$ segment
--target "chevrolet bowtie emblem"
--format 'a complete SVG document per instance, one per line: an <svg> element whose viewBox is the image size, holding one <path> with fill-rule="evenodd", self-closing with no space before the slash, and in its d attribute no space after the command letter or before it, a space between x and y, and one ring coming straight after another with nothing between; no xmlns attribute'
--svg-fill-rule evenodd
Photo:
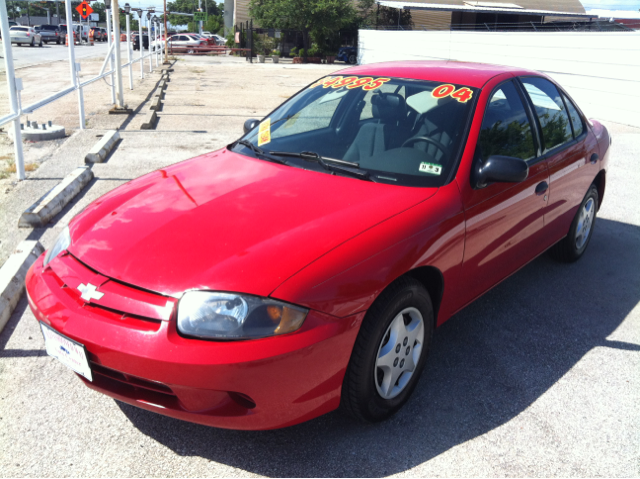
<svg viewBox="0 0 640 479"><path fill-rule="evenodd" d="M85 284L81 284L76 288L82 293L81 296L83 300L88 302L92 299L97 301L103 297L105 293L97 292L97 287L89 283Z"/></svg>

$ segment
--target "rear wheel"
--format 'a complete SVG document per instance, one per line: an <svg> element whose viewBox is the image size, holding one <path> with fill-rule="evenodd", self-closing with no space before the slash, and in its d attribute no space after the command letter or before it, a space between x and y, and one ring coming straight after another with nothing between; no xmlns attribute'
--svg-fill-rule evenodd
<svg viewBox="0 0 640 479"><path fill-rule="evenodd" d="M34 47L35 45L35 41L36 40L32 39L30 45L30 47Z"/></svg>
<svg viewBox="0 0 640 479"><path fill-rule="evenodd" d="M348 57L348 62L351 64L356 64L357 62L357 58L355 54L350 54Z"/></svg>
<svg viewBox="0 0 640 479"><path fill-rule="evenodd" d="M377 422L386 419L395 413L407 402L415 387L425 364L433 330L434 318L432 303L429 294L419 282L412 278L400 278L379 296L365 316L355 344L343 383L341 405L344 410L355 418L367 422Z"/></svg>
<svg viewBox="0 0 640 479"><path fill-rule="evenodd" d="M43 47L43 42L44 41L40 40L39 47Z"/></svg>
<svg viewBox="0 0 640 479"><path fill-rule="evenodd" d="M564 262L573 262L578 260L584 253L592 236L596 218L596 214L598 207L599 197L597 189L595 185L591 185L578 210L571 225L568 235L549 250L550 255L555 259Z"/></svg>

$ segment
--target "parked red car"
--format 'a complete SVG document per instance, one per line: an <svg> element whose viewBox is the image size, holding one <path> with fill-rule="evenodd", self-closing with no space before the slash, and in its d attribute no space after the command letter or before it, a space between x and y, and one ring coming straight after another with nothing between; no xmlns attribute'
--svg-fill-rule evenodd
<svg viewBox="0 0 640 479"><path fill-rule="evenodd" d="M517 68L454 62L397 62L349 68L311 84L261 120L247 120L244 137L225 148L151 173L107 193L74 218L50 249L31 267L26 280L30 305L43 330L47 351L77 372L87 386L135 406L196 423L235 429L268 429L293 425L341 407L357 418L377 422L395 413L409 398L425 365L434 328L546 250L562 261L575 261L585 253L604 194L610 139L605 127L585 116L561 87L543 74Z"/></svg>

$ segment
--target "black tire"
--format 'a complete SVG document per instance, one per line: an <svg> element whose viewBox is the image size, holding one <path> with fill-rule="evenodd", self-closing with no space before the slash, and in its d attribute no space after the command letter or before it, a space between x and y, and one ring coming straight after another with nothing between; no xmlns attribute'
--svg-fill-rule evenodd
<svg viewBox="0 0 640 479"><path fill-rule="evenodd" d="M35 46L35 42L34 39L32 39L30 45L30 47L34 47Z"/></svg>
<svg viewBox="0 0 640 479"><path fill-rule="evenodd" d="M346 413L363 422L378 422L386 419L393 415L407 402L416 386L426 362L434 327L434 316L431 298L421 283L412 278L402 277L387 288L371 306L364 319L353 349L342 386L341 407ZM417 362L407 383L394 398L385 399L378 390L376 375L380 373L376 365L379 351L386 343L388 329L396 317L407 308L415 308L422 315L424 331L423 341ZM404 357L406 342L401 346L400 339L394 353ZM403 375L399 375L396 385Z"/></svg>
<svg viewBox="0 0 640 479"><path fill-rule="evenodd" d="M351 64L356 64L357 62L357 56L354 54L349 54L348 59L348 63Z"/></svg>
<svg viewBox="0 0 640 479"><path fill-rule="evenodd" d="M22 44L21 43L17 43L17 46L21 46Z"/></svg>
<svg viewBox="0 0 640 479"><path fill-rule="evenodd" d="M40 40L39 47L42 48L43 46L43 42L44 41Z"/></svg>
<svg viewBox="0 0 640 479"><path fill-rule="evenodd" d="M591 185L580 206L572 222L568 235L552 247L549 251L550 256L558 261L565 262L576 262L584 253L589 243L594 230L599 202L599 198L598 191L595 185ZM592 200L591 207L593 210L592 217L589 222L589 229L586 238L582 241L580 234L581 228L584 228L584 222L581 226L581 215L588 210L588 203Z"/></svg>

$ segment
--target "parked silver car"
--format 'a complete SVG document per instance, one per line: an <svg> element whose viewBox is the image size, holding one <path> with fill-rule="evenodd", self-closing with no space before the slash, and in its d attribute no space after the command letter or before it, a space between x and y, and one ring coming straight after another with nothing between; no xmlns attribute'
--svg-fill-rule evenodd
<svg viewBox="0 0 640 479"><path fill-rule="evenodd" d="M185 52L191 54L196 52L198 47L205 47L209 44L205 38L195 34L177 34L170 37L168 41L170 52Z"/></svg>
<svg viewBox="0 0 640 479"><path fill-rule="evenodd" d="M11 44L16 43L19 47L23 44L30 44L33 48L36 44L42 47L43 45L42 36L38 33L36 31L34 27L24 26L13 26L10 29Z"/></svg>

